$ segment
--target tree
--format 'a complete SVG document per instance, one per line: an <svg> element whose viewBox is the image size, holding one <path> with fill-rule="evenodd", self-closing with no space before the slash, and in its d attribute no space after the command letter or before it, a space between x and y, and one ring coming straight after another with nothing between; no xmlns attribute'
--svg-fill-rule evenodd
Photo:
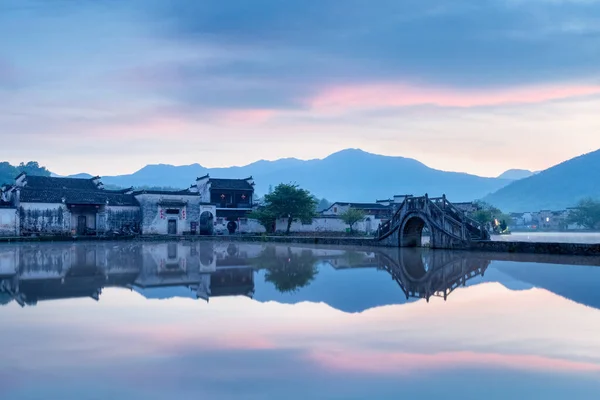
<svg viewBox="0 0 600 400"><path fill-rule="evenodd" d="M349 225L351 234L353 232L353 228L356 223L363 220L365 217L365 213L363 210L354 208L348 208L348 209L339 215L339 216L345 223Z"/></svg>
<svg viewBox="0 0 600 400"><path fill-rule="evenodd" d="M29 175L49 176L52 174L44 167L40 167L39 163L35 161L30 161L26 163L21 162L17 168L20 172L24 172Z"/></svg>
<svg viewBox="0 0 600 400"><path fill-rule="evenodd" d="M274 246L268 246L253 262L258 268L265 269L264 281L272 283L279 292L284 293L296 292L301 288L308 286L314 279L318 271L316 264L317 260L311 250L304 250L299 253L292 251L289 247L286 254L278 254Z"/></svg>
<svg viewBox="0 0 600 400"><path fill-rule="evenodd" d="M568 222L580 225L588 229L596 229L600 224L600 202L591 198L587 198L581 200L569 215Z"/></svg>
<svg viewBox="0 0 600 400"><path fill-rule="evenodd" d="M0 162L0 186L4 184L10 184L14 183L14 178L22 172L26 172L28 175L51 176L50 172L44 167L40 167L38 163L39 162L32 161L25 163L21 163L17 166L13 166L7 162Z"/></svg>
<svg viewBox="0 0 600 400"><path fill-rule="evenodd" d="M258 214L259 217L278 219L283 218L287 219L287 225L286 234L290 233L292 223L299 220L305 223L310 224L316 212L316 203L309 191L299 188L298 184L280 184L275 187L272 193L265 195L264 200L264 208L260 211L264 214Z"/></svg>
<svg viewBox="0 0 600 400"><path fill-rule="evenodd" d="M331 206L331 204L327 199L323 198L323 199L318 200L317 211L323 211L327 209Z"/></svg>
<svg viewBox="0 0 600 400"><path fill-rule="evenodd" d="M510 221L510 216L505 214L499 209L488 203L481 201L476 202L478 210L472 213L471 217L481 224L486 225L490 224L493 230L500 232L505 232L508 228L506 221Z"/></svg>
<svg viewBox="0 0 600 400"><path fill-rule="evenodd" d="M249 218L257 220L266 230L268 234L273 232L277 217L269 210L265 207L262 207L250 213Z"/></svg>

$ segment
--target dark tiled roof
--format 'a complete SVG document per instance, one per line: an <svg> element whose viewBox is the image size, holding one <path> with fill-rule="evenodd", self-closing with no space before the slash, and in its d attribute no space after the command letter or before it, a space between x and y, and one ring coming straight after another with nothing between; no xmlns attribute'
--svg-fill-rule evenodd
<svg viewBox="0 0 600 400"><path fill-rule="evenodd" d="M59 189L34 189L27 187L21 189L20 202L41 203L62 203L63 197L66 204L99 205L103 205L107 204L113 206L138 206L139 204L133 195L121 193L120 191L113 191L97 189L93 190Z"/></svg>
<svg viewBox="0 0 600 400"><path fill-rule="evenodd" d="M232 190L245 190L252 191L254 190L253 186L247 180L243 179L220 179L210 178L209 181L211 184L211 189Z"/></svg>
<svg viewBox="0 0 600 400"><path fill-rule="evenodd" d="M377 203L361 203L341 202L336 202L332 204L329 209L336 205L341 206L348 206L352 208L361 209L387 209L390 207Z"/></svg>
<svg viewBox="0 0 600 400"><path fill-rule="evenodd" d="M67 189L90 190L98 190L97 186L92 179L64 178L36 176L27 176L25 180L27 183L25 187L39 189Z"/></svg>
<svg viewBox="0 0 600 400"><path fill-rule="evenodd" d="M184 190L175 191L155 190L139 190L132 193L135 195L145 194L158 195L177 195L196 196L200 196L200 194L195 192L191 192L188 188Z"/></svg>

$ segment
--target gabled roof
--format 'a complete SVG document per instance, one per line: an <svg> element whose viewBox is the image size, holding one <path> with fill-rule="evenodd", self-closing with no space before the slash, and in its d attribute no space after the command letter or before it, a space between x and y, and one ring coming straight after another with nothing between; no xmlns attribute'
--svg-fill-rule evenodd
<svg viewBox="0 0 600 400"><path fill-rule="evenodd" d="M209 182L211 185L211 189L232 190L243 190L252 191L254 190L253 185L249 183L247 179L226 179L210 178Z"/></svg>
<svg viewBox="0 0 600 400"><path fill-rule="evenodd" d="M363 209L379 209L384 210L389 209L389 206L377 203L362 203L342 202L334 202L326 211L330 210L333 206L349 206L350 208Z"/></svg>
<svg viewBox="0 0 600 400"><path fill-rule="evenodd" d="M25 179L27 188L38 189L67 189L90 190L97 190L98 188L94 180L98 178L83 179L77 178L63 178L28 175Z"/></svg>
<svg viewBox="0 0 600 400"><path fill-rule="evenodd" d="M193 192L188 189L184 189L186 190L171 191L161 190L142 190L134 191L133 194L136 195L146 194L155 195L173 195L182 196L180 195L189 196L200 196L200 193L196 192Z"/></svg>
<svg viewBox="0 0 600 400"><path fill-rule="evenodd" d="M66 204L95 205L126 206L138 206L139 204L133 195L121 193L120 191L113 191L97 189L93 190L61 189L33 189L26 186L20 190L20 201L27 203L62 203L64 198Z"/></svg>

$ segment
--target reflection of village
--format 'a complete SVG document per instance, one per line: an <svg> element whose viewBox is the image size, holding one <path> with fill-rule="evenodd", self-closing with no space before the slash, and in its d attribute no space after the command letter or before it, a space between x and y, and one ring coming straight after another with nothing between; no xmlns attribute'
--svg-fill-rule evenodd
<svg viewBox="0 0 600 400"><path fill-rule="evenodd" d="M256 271L265 270L265 281L270 282L281 292L292 292L309 285L318 273L319 266L327 264L338 270L366 267L384 270L396 281L407 297L424 298L428 299L432 296L444 297L472 277L483 274L490 261L467 259L462 253L444 252L429 252L416 249L388 249L371 251L354 251L281 245L243 244L200 242L122 243L101 242L81 244L29 244L0 247L0 305L14 301L21 305L34 305L39 301L70 298L90 298L98 300L104 288L116 287L134 290L147 297L154 298L153 289L181 288L188 297L207 300L212 297L227 296L254 296Z"/></svg>

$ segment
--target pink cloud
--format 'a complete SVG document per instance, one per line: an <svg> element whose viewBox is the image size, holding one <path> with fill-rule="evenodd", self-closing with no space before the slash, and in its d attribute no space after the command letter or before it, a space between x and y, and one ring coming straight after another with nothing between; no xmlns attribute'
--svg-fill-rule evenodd
<svg viewBox="0 0 600 400"><path fill-rule="evenodd" d="M315 110L333 110L396 107L430 104L446 107L468 107L487 106L516 103L535 103L581 96L600 94L600 86L569 85L557 86L537 86L507 89L484 90L480 89L471 90L436 87L419 87L411 85L391 83L393 84L372 84L339 86L327 88L314 97L307 100L308 106Z"/></svg>
<svg viewBox="0 0 600 400"><path fill-rule="evenodd" d="M433 354L399 353L387 353L366 351L360 352L346 351L338 352L314 352L309 354L308 359L327 369L367 373L374 373L407 374L422 370L484 367L551 372L551 371L572 372L600 372L600 365L588 362L581 362L535 355L480 353L466 351L462 352L449 352Z"/></svg>
<svg viewBox="0 0 600 400"><path fill-rule="evenodd" d="M226 124L238 124L242 123L255 124L260 124L266 122L276 114L276 110L266 109L233 109L231 110L224 110L216 112L214 116L215 116L217 120Z"/></svg>

